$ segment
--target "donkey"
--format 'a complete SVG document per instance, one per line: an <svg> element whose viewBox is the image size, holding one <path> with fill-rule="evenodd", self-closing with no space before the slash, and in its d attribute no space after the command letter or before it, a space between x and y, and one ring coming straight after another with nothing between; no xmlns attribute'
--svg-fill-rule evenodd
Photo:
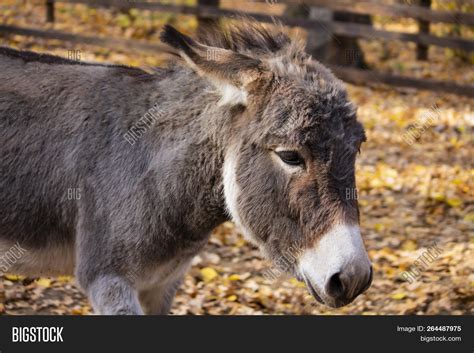
<svg viewBox="0 0 474 353"><path fill-rule="evenodd" d="M269 29L247 21L209 35L198 42L166 25L160 38L177 58L168 67L149 71L125 66L88 63L4 48L0 49L1 192L0 199L0 254L18 243L25 251L8 271L28 275L73 274L98 314L165 314L169 312L174 295L192 259L205 245L213 229L224 221L233 220L241 229L245 237L257 246L268 259L277 262L289 248L300 250L286 270L307 284L308 289L318 301L332 307L344 306L369 287L373 271L360 234L358 204L354 197L347 197L347 191L355 188L355 158L365 135L343 85L331 72L306 54L302 43L292 39L279 28Z"/></svg>

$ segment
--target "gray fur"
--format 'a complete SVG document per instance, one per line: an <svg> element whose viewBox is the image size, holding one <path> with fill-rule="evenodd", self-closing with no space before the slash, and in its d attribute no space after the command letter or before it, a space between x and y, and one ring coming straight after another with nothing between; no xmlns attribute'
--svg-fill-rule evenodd
<svg viewBox="0 0 474 353"><path fill-rule="evenodd" d="M340 216L357 223L357 202L342 197L345 187L354 187L354 158L364 134L341 83L326 69L309 58L281 33L270 33L249 24L233 32L236 38L223 44L228 62L208 62L198 53L201 62L199 76L194 70L179 63L151 74L138 69L117 65L83 64L45 55L0 48L0 124L1 166L0 193L0 249L18 241L28 252L15 269L30 274L68 272L68 268L55 268L55 259L41 265L52 252L64 249L76 276L97 311L103 314L140 314L139 297L146 313L167 313L171 299L192 257L200 251L214 228L229 218L223 193L222 168L227 147L238 142L240 147L237 178L242 190L238 203L243 218L264 245L266 253L274 259L293 243L309 246ZM289 179L272 165L265 146L283 142L306 147L312 156L307 168L315 171L297 180ZM215 80L226 80L249 91L248 105L218 104L220 97L214 86ZM154 105L160 107L160 117L133 146L123 136ZM70 189L77 190L81 197L68 198ZM300 69L284 71L289 62ZM204 45L217 44L214 38ZM283 61L271 61L283 55Z"/></svg>

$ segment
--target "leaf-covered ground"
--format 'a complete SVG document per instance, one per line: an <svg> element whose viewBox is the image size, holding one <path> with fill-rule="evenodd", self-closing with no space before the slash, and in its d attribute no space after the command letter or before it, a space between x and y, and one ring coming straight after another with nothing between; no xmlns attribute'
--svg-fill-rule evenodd
<svg viewBox="0 0 474 353"><path fill-rule="evenodd" d="M474 165L473 161L474 99L423 91L348 86L350 95L359 107L359 117L366 127L368 139L357 162L357 180L361 213L361 228L374 268L373 286L352 304L340 309L330 309L315 302L308 294L303 284L291 278L281 278L275 281L265 280L264 273L272 266L260 256L259 252L245 241L230 222L216 229L204 252L196 258L174 302L172 313L179 314L472 314L474 298ZM86 299L70 277L48 278L25 278L10 274L0 278L0 314L90 314L92 310ZM196 22L190 17L136 12L131 16L115 11L88 9L82 6L60 5L54 28L78 33L141 39L157 42L158 24L170 20L183 30L192 31ZM406 74L456 80L464 83L474 81L474 70L469 62L438 49L430 49L430 63L417 63L412 45L396 43L382 44L372 41L363 42L370 64L377 68ZM0 36L0 45L52 53L66 57L69 50L80 50L82 60L111 62L142 66L160 65L163 59L160 55L121 52L100 48L15 36L4 37ZM5 1L0 7L0 22L45 29L43 2ZM439 256L427 266L413 283L402 280L402 276L426 250L434 246L441 250Z"/></svg>

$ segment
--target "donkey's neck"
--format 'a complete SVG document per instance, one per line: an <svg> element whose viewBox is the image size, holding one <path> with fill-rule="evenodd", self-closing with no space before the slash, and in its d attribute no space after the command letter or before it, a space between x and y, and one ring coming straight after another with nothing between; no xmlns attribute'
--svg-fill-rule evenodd
<svg viewBox="0 0 474 353"><path fill-rule="evenodd" d="M179 70L159 82L159 95L155 99L162 110L162 115L154 127L153 136L158 141L158 149L154 169L163 171L163 165L169 165L167 178L170 182L162 191L166 196L171 190L177 194L170 197L185 213L182 220L192 232L209 232L219 224L228 219L223 190L223 172L224 156L230 140L232 131L231 124L235 111L229 106L219 106L219 97L212 89L209 83L187 70Z"/></svg>

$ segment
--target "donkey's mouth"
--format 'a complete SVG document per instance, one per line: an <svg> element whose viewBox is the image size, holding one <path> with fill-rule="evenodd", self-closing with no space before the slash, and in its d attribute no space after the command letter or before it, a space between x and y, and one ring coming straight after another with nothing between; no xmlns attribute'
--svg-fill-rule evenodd
<svg viewBox="0 0 474 353"><path fill-rule="evenodd" d="M308 289L311 294L319 303L324 304L325 304L321 297L319 295L314 287L311 283L307 278L307 277L303 272L302 276L305 283Z"/></svg>

